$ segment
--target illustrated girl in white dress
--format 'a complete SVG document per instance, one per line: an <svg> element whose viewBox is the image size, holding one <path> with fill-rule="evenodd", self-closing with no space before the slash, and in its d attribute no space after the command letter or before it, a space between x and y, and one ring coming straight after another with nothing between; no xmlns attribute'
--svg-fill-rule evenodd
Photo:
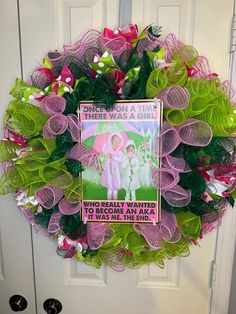
<svg viewBox="0 0 236 314"><path fill-rule="evenodd" d="M130 200L135 201L136 199L136 190L140 187L139 176L139 161L136 150L136 146L133 140L128 140L125 146L125 151L122 160L121 164L122 172L121 185L126 191L125 201L126 200Z"/></svg>
<svg viewBox="0 0 236 314"><path fill-rule="evenodd" d="M120 134L118 133L114 133L109 136L108 140L104 145L102 149L102 151L107 157L107 159L102 173L101 180L101 185L102 185L107 188L107 199L110 199L117 200L118 196L118 191L121 187L120 162L121 164L122 158L122 151L120 150L123 144L123 140Z"/></svg>

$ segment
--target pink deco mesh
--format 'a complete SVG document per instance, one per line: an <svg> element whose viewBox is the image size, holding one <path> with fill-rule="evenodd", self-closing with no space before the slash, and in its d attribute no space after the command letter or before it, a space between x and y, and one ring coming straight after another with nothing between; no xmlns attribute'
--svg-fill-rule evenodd
<svg viewBox="0 0 236 314"><path fill-rule="evenodd" d="M66 116L62 114L58 114L53 116L48 119L44 126L43 133L44 138L53 137L63 133L67 130L68 126L68 121L67 116Z"/></svg>
<svg viewBox="0 0 236 314"><path fill-rule="evenodd" d="M124 256L123 249L119 247L115 248L112 248L108 250L105 251L101 257L102 257L103 262L116 271L117 271L121 272L125 270Z"/></svg>
<svg viewBox="0 0 236 314"><path fill-rule="evenodd" d="M37 68L32 72L31 77L31 82L32 86L36 87L42 90L44 90L48 85L51 81L51 79L50 75L47 74L47 72L43 71L40 69Z"/></svg>
<svg viewBox="0 0 236 314"><path fill-rule="evenodd" d="M80 59L82 58L84 54L86 49L86 45L84 44L82 40L79 40L74 43L69 45L63 45L64 50L64 54L65 56L69 56L73 55Z"/></svg>
<svg viewBox="0 0 236 314"><path fill-rule="evenodd" d="M201 217L202 233L203 235L208 233L215 229L216 228L221 224L222 218L228 205L226 199L222 199L216 206L218 207L218 211L213 211L205 214Z"/></svg>
<svg viewBox="0 0 236 314"><path fill-rule="evenodd" d="M163 157L167 155L168 155L175 150L180 143L179 135L177 130L171 125L169 124L165 121L163 124L161 131L161 156Z"/></svg>
<svg viewBox="0 0 236 314"><path fill-rule="evenodd" d="M48 228L47 227L47 232L50 234L55 234L59 233L61 229L59 223L59 221L61 217L61 213L59 212L54 212L51 217L49 221Z"/></svg>
<svg viewBox="0 0 236 314"><path fill-rule="evenodd" d="M168 108L183 109L187 107L189 103L190 96L188 90L185 88L178 86L170 86L161 91L158 95L158 99L159 97L163 102L164 108Z"/></svg>
<svg viewBox="0 0 236 314"><path fill-rule="evenodd" d="M44 112L50 116L52 116L56 114L61 114L64 112L66 105L66 101L63 97L56 95L54 95L52 94L43 99L42 104L41 102L41 107Z"/></svg>
<svg viewBox="0 0 236 314"><path fill-rule="evenodd" d="M182 45L183 47L183 43L176 38L175 34L171 33L167 35L165 39L161 44L165 49L165 58L166 62L171 62L172 58L174 52L178 51L178 50Z"/></svg>
<svg viewBox="0 0 236 314"><path fill-rule="evenodd" d="M155 225L147 224L139 224L135 223L134 228L139 234L143 235L145 239L149 245L151 249L160 249L161 247L161 242L164 241L172 243L175 243L179 241L181 237L181 233L179 229L177 224L176 217L174 214L166 212L165 210L162 210L162 215L161 222Z"/></svg>
<svg viewBox="0 0 236 314"><path fill-rule="evenodd" d="M212 76L211 72L212 73L210 68L209 63L206 57L202 56L199 56L196 62L192 67L193 71L193 77L198 78L211 78Z"/></svg>
<svg viewBox="0 0 236 314"><path fill-rule="evenodd" d="M67 199L65 198L63 198L59 203L59 210L61 214L66 215L71 215L75 214L80 211L81 205L80 203L69 203Z"/></svg>
<svg viewBox="0 0 236 314"><path fill-rule="evenodd" d="M205 122L199 120L193 119L188 119L184 124L175 128L178 130L180 139L182 143L194 146L205 146L209 144L212 138L212 131L209 125Z"/></svg>
<svg viewBox="0 0 236 314"><path fill-rule="evenodd" d="M77 143L67 154L68 158L77 160L81 162L85 166L98 168L100 164L100 162L97 153L92 149L88 148L83 145L79 143Z"/></svg>
<svg viewBox="0 0 236 314"><path fill-rule="evenodd" d="M107 230L107 229L110 225L111 224L103 223L87 223L87 239L89 247L94 250L100 248L103 243L104 242Z"/></svg>
<svg viewBox="0 0 236 314"><path fill-rule="evenodd" d="M167 155L167 156L163 158L162 163L164 166L165 164L167 168L171 168L179 172L187 172L191 171L191 168L188 166L183 157L174 157L170 155Z"/></svg>
<svg viewBox="0 0 236 314"><path fill-rule="evenodd" d="M222 87L224 92L229 98L229 100L230 98L232 101L235 96L235 92L229 80L227 80L222 83Z"/></svg>
<svg viewBox="0 0 236 314"><path fill-rule="evenodd" d="M49 60L53 65L53 66L57 67L61 67L63 66L63 62L64 58L61 53L62 52L56 51L52 51L48 53L47 57Z"/></svg>
<svg viewBox="0 0 236 314"><path fill-rule="evenodd" d="M203 235L210 232L220 225L221 223L222 218L228 205L226 199L222 199L221 201L217 203L216 208L217 206L218 211L212 211L208 213L206 213L202 216L201 217L202 233Z"/></svg>
<svg viewBox="0 0 236 314"><path fill-rule="evenodd" d="M192 191L183 189L181 186L177 185L176 186L172 188L169 190L162 190L161 194L164 197L168 204L169 204L174 207L180 207L185 206L189 204L191 199L191 192Z"/></svg>
<svg viewBox="0 0 236 314"><path fill-rule="evenodd" d="M114 56L120 57L118 56L129 47L127 44L126 39L123 37L118 37L111 39L103 37L102 36L101 43L101 47L103 51L106 50L107 50Z"/></svg>
<svg viewBox="0 0 236 314"><path fill-rule="evenodd" d="M142 55L144 51L150 51L154 49L157 46L161 44L161 40L158 39L154 36L153 36L151 32L150 32L146 29L145 31L146 37L138 41L137 48L137 52L141 55Z"/></svg>
<svg viewBox="0 0 236 314"><path fill-rule="evenodd" d="M144 51L150 51L154 49L160 42L158 39L155 39L153 42L151 39L147 38L145 38L141 39L138 43L137 48L137 52L141 55L142 55Z"/></svg>
<svg viewBox="0 0 236 314"><path fill-rule="evenodd" d="M60 200L63 197L64 191L65 190L61 189L51 186L45 186L36 191L36 197L38 201L41 206L47 209L49 209L56 205Z"/></svg>
<svg viewBox="0 0 236 314"><path fill-rule="evenodd" d="M80 135L81 125L79 120L77 116L73 114L69 114L67 117L68 121L69 130L72 138L74 142L79 142L80 140Z"/></svg>
<svg viewBox="0 0 236 314"><path fill-rule="evenodd" d="M170 189L177 185L177 184L179 181L179 173L173 169L163 168L163 167L160 169L155 169L152 174L153 174L153 179L155 186L157 189L166 190Z"/></svg>
<svg viewBox="0 0 236 314"><path fill-rule="evenodd" d="M91 47L100 47L101 43L101 38L102 34L98 30L92 29L85 33L81 39L81 41L85 46L86 48Z"/></svg>

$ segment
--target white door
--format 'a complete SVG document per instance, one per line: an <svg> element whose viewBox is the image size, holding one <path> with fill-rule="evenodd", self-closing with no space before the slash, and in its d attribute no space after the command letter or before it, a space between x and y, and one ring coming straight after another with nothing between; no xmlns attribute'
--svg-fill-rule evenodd
<svg viewBox="0 0 236 314"><path fill-rule="evenodd" d="M28 223L17 210L15 202L11 194L6 196L1 196L0 205L0 314L8 314L13 313L9 304L9 300L12 296L17 295L23 296L27 301L28 305L24 313L29 314L35 313L35 302L34 283L32 253L31 229ZM3 127L2 121L5 110L10 99L9 91L15 80L16 76L21 77L20 47L19 42L18 14L17 9L17 1L13 0L6 1L0 0L0 40L1 44L0 51L0 104L1 108L0 113L0 127ZM17 308L16 301L12 306Z"/></svg>
<svg viewBox="0 0 236 314"><path fill-rule="evenodd" d="M200 242L201 248L192 246L190 258L177 258L167 263L165 269L161 270L154 266L146 266L137 271L129 270L122 273L117 273L105 267L99 270L78 263L74 260L62 260L55 254L56 244L41 234L33 234L37 305L38 314L44 314L43 304L46 299L53 298L58 299L62 304L64 314L92 314L121 313L152 314L156 313L165 314L209 314L211 291L209 284L210 266L214 256L216 237L216 233L212 233ZM19 0L23 73L25 80L37 62L41 60L47 50L61 47L63 43L69 43L79 37L80 33L89 28L99 28L105 25L112 27L118 26L119 0ZM163 33L175 32L179 38L195 46L200 53L208 57L215 72L221 73L225 79L228 74L230 26L233 9L233 0L132 0L132 22L137 24L141 27L151 23L163 25Z"/></svg>

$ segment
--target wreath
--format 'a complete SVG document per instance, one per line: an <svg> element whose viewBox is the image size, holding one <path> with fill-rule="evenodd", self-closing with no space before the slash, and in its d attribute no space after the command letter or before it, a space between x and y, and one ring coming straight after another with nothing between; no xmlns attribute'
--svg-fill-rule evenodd
<svg viewBox="0 0 236 314"><path fill-rule="evenodd" d="M173 33L161 39L161 27L149 26L139 33L136 25L129 25L123 29L119 28L114 31L108 28L101 30L90 30L73 44L64 46L62 51L49 51L41 65L34 69L28 81L17 79L10 93L13 97L6 111L4 122L3 138L0 143L0 158L4 171L1 179L0 190L1 194L14 193L18 208L34 227L36 231L40 230L58 242L57 253L64 258L76 256L77 260L98 268L105 264L118 271L122 271L126 267L135 269L144 264L154 263L163 269L165 260L178 256L189 256L189 245L196 245L199 240L219 225L226 208L234 203L236 178L235 143L236 116L234 105L234 94L228 81L221 81L216 73L211 72L207 58L199 55L195 48L178 40ZM77 112L82 101L89 100L95 106L111 110L119 100L158 99L164 103L164 120L161 130L160 142L161 146L161 168L151 169L154 187L161 190L161 221L157 224L88 222L81 218L82 182L81 174L85 168L93 167L99 171L98 154L91 148L85 146L80 139L81 124ZM143 163L147 162L147 139L140 148L144 155Z"/></svg>

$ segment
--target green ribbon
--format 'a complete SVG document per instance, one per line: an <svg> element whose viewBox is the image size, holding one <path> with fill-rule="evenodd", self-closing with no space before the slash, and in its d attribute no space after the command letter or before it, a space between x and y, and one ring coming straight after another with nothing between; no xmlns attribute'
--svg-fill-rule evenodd
<svg viewBox="0 0 236 314"><path fill-rule="evenodd" d="M164 62L165 50L163 46L159 51L148 51L147 54L150 60L152 65L153 65L153 67L155 66L155 62L158 61Z"/></svg>
<svg viewBox="0 0 236 314"><path fill-rule="evenodd" d="M15 83L15 84L11 90L10 93L13 97L19 99L23 102L26 102L31 99L34 98L33 94L34 92L38 94L41 93L43 94L42 90L39 89L28 84L19 78L16 78Z"/></svg>
<svg viewBox="0 0 236 314"><path fill-rule="evenodd" d="M160 91L164 89L167 85L168 81L167 79L166 72L164 69L157 68L152 71L147 81L146 90L146 97L149 98L153 98L157 96Z"/></svg>
<svg viewBox="0 0 236 314"><path fill-rule="evenodd" d="M113 73L114 70L119 68L118 67L114 60L112 55L111 54L107 49L100 58L100 59L93 63L90 63L90 67L98 74L100 75L101 74Z"/></svg>
<svg viewBox="0 0 236 314"><path fill-rule="evenodd" d="M76 177L72 182L69 187L66 188L64 192L65 198L69 201L67 202L74 203L78 203L81 201L82 197L82 178L80 177Z"/></svg>
<svg viewBox="0 0 236 314"><path fill-rule="evenodd" d="M11 113L10 122L13 129L18 133L26 137L33 137L38 135L43 129L43 127L46 122L48 118L39 108L33 105L29 104L27 104L21 111L19 107L17 111L16 109Z"/></svg>
<svg viewBox="0 0 236 314"><path fill-rule="evenodd" d="M167 122L172 125L177 126L181 125L185 122L187 118L185 112L183 110L179 109L169 108L171 109L164 109L164 116Z"/></svg>
<svg viewBox="0 0 236 314"><path fill-rule="evenodd" d="M68 234L72 233L73 234L81 227L82 231L81 229L82 234L85 230L86 226L81 220L80 213L77 213L73 215L63 215L60 219L59 223L61 228L64 232ZM85 227L82 226L84 225Z"/></svg>
<svg viewBox="0 0 236 314"><path fill-rule="evenodd" d="M141 67L140 66L129 70L125 76L124 80L127 80L134 83L139 79L139 75Z"/></svg>
<svg viewBox="0 0 236 314"><path fill-rule="evenodd" d="M1 162L5 161L12 162L12 160L18 158L17 151L18 151L23 148L14 142L10 141L2 141L4 140L0 141L0 160Z"/></svg>
<svg viewBox="0 0 236 314"><path fill-rule="evenodd" d="M197 240L201 231L201 218L198 216L190 212L180 212L176 214L177 222L178 225L181 231L186 238L189 239L193 238L193 239Z"/></svg>
<svg viewBox="0 0 236 314"><path fill-rule="evenodd" d="M180 181L179 183L183 188L192 190L192 195L195 196L199 196L205 192L206 188L206 182L204 177L203 177L199 171L193 170L193 171L185 173L181 173L180 176Z"/></svg>

